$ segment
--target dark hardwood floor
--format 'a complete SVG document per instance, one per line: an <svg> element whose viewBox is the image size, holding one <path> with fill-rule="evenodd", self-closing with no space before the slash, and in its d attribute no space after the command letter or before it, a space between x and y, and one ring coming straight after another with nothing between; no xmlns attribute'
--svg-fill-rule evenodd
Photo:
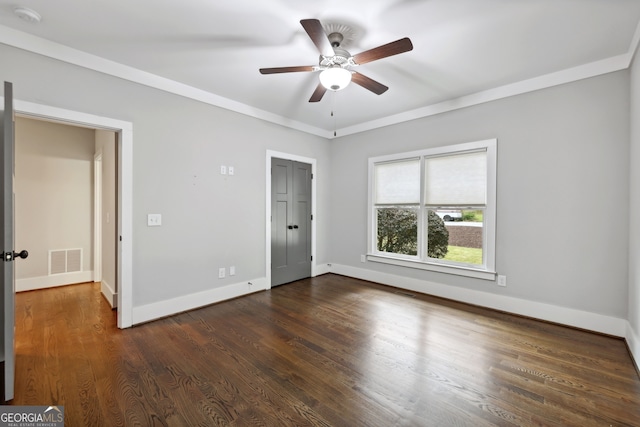
<svg viewBox="0 0 640 427"><path fill-rule="evenodd" d="M418 294L411 296L401 290L334 275L324 275L123 330L116 329L116 314L101 297L98 284L85 284L18 294L16 312L16 391L13 405L64 405L67 426L349 426L640 426L640 380L622 340L514 316Z"/></svg>

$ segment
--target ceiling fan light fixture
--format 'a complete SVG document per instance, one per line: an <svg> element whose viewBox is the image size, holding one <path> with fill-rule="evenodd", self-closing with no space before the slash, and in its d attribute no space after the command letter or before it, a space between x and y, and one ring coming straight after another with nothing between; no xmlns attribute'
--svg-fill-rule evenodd
<svg viewBox="0 0 640 427"><path fill-rule="evenodd" d="M329 90L336 91L343 89L350 83L352 75L350 71L344 68L340 67L332 67L324 70L320 73L319 78L321 83L325 88Z"/></svg>

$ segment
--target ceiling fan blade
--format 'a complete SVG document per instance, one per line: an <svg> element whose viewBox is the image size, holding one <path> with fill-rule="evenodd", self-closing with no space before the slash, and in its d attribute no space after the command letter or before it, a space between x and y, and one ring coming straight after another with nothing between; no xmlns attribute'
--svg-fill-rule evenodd
<svg viewBox="0 0 640 427"><path fill-rule="evenodd" d="M315 71L315 66L293 66L291 67L286 67L266 68L262 68L259 70L261 74L275 74L279 73L302 72L308 72Z"/></svg>
<svg viewBox="0 0 640 427"><path fill-rule="evenodd" d="M356 64L360 65L380 59L406 52L412 50L413 46L411 40L405 37L405 38L362 52L353 56L353 59Z"/></svg>
<svg viewBox="0 0 640 427"><path fill-rule="evenodd" d="M309 102L319 102L323 97L327 90L320 82L309 100Z"/></svg>
<svg viewBox="0 0 640 427"><path fill-rule="evenodd" d="M352 82L353 82L374 93L380 95L385 92L390 88L376 81L357 72L353 72L352 77Z"/></svg>
<svg viewBox="0 0 640 427"><path fill-rule="evenodd" d="M317 48L321 55L328 57L331 57L335 55L334 50L319 20L315 19L306 19L299 21Z"/></svg>

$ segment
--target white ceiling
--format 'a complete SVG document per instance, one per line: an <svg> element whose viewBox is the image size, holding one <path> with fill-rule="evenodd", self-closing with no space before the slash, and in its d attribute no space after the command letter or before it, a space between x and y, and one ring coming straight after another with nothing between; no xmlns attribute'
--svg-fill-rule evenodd
<svg viewBox="0 0 640 427"><path fill-rule="evenodd" d="M0 0L0 43L23 48L167 90L315 134L330 137L337 128L339 136L497 98L626 68L639 40L640 0L235 0L231 1L193 0ZM319 53L299 23L300 19L317 18L326 26L352 28L352 41L344 46L352 55L407 36L415 45L412 51L362 65L357 71L390 87L388 91L378 96L354 84L339 92L328 92L320 103L307 102L317 84L317 73L259 74L258 68L317 64ZM39 24L25 22L13 14L15 6L32 8L43 17Z"/></svg>

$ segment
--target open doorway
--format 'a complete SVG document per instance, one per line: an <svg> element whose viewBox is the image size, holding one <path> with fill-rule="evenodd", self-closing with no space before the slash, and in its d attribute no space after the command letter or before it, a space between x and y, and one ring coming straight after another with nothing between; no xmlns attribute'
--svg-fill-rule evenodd
<svg viewBox="0 0 640 427"><path fill-rule="evenodd" d="M117 196L115 218L117 231L116 252L116 280L118 285L117 300L117 323L119 328L126 328L132 326L133 322L132 313L133 276L132 267L132 175L133 138L132 123L94 115L16 100L15 109L17 117L35 118L60 123L64 123L86 128L114 131L117 140L116 147L117 158L116 191Z"/></svg>
<svg viewBox="0 0 640 427"><path fill-rule="evenodd" d="M18 116L15 121L15 157L16 167L15 186L16 190L15 213L16 244L31 248L30 261L16 265L16 292L94 281L102 283L102 294L112 307L116 306L117 285L116 276L116 132L75 126L67 124Z"/></svg>

